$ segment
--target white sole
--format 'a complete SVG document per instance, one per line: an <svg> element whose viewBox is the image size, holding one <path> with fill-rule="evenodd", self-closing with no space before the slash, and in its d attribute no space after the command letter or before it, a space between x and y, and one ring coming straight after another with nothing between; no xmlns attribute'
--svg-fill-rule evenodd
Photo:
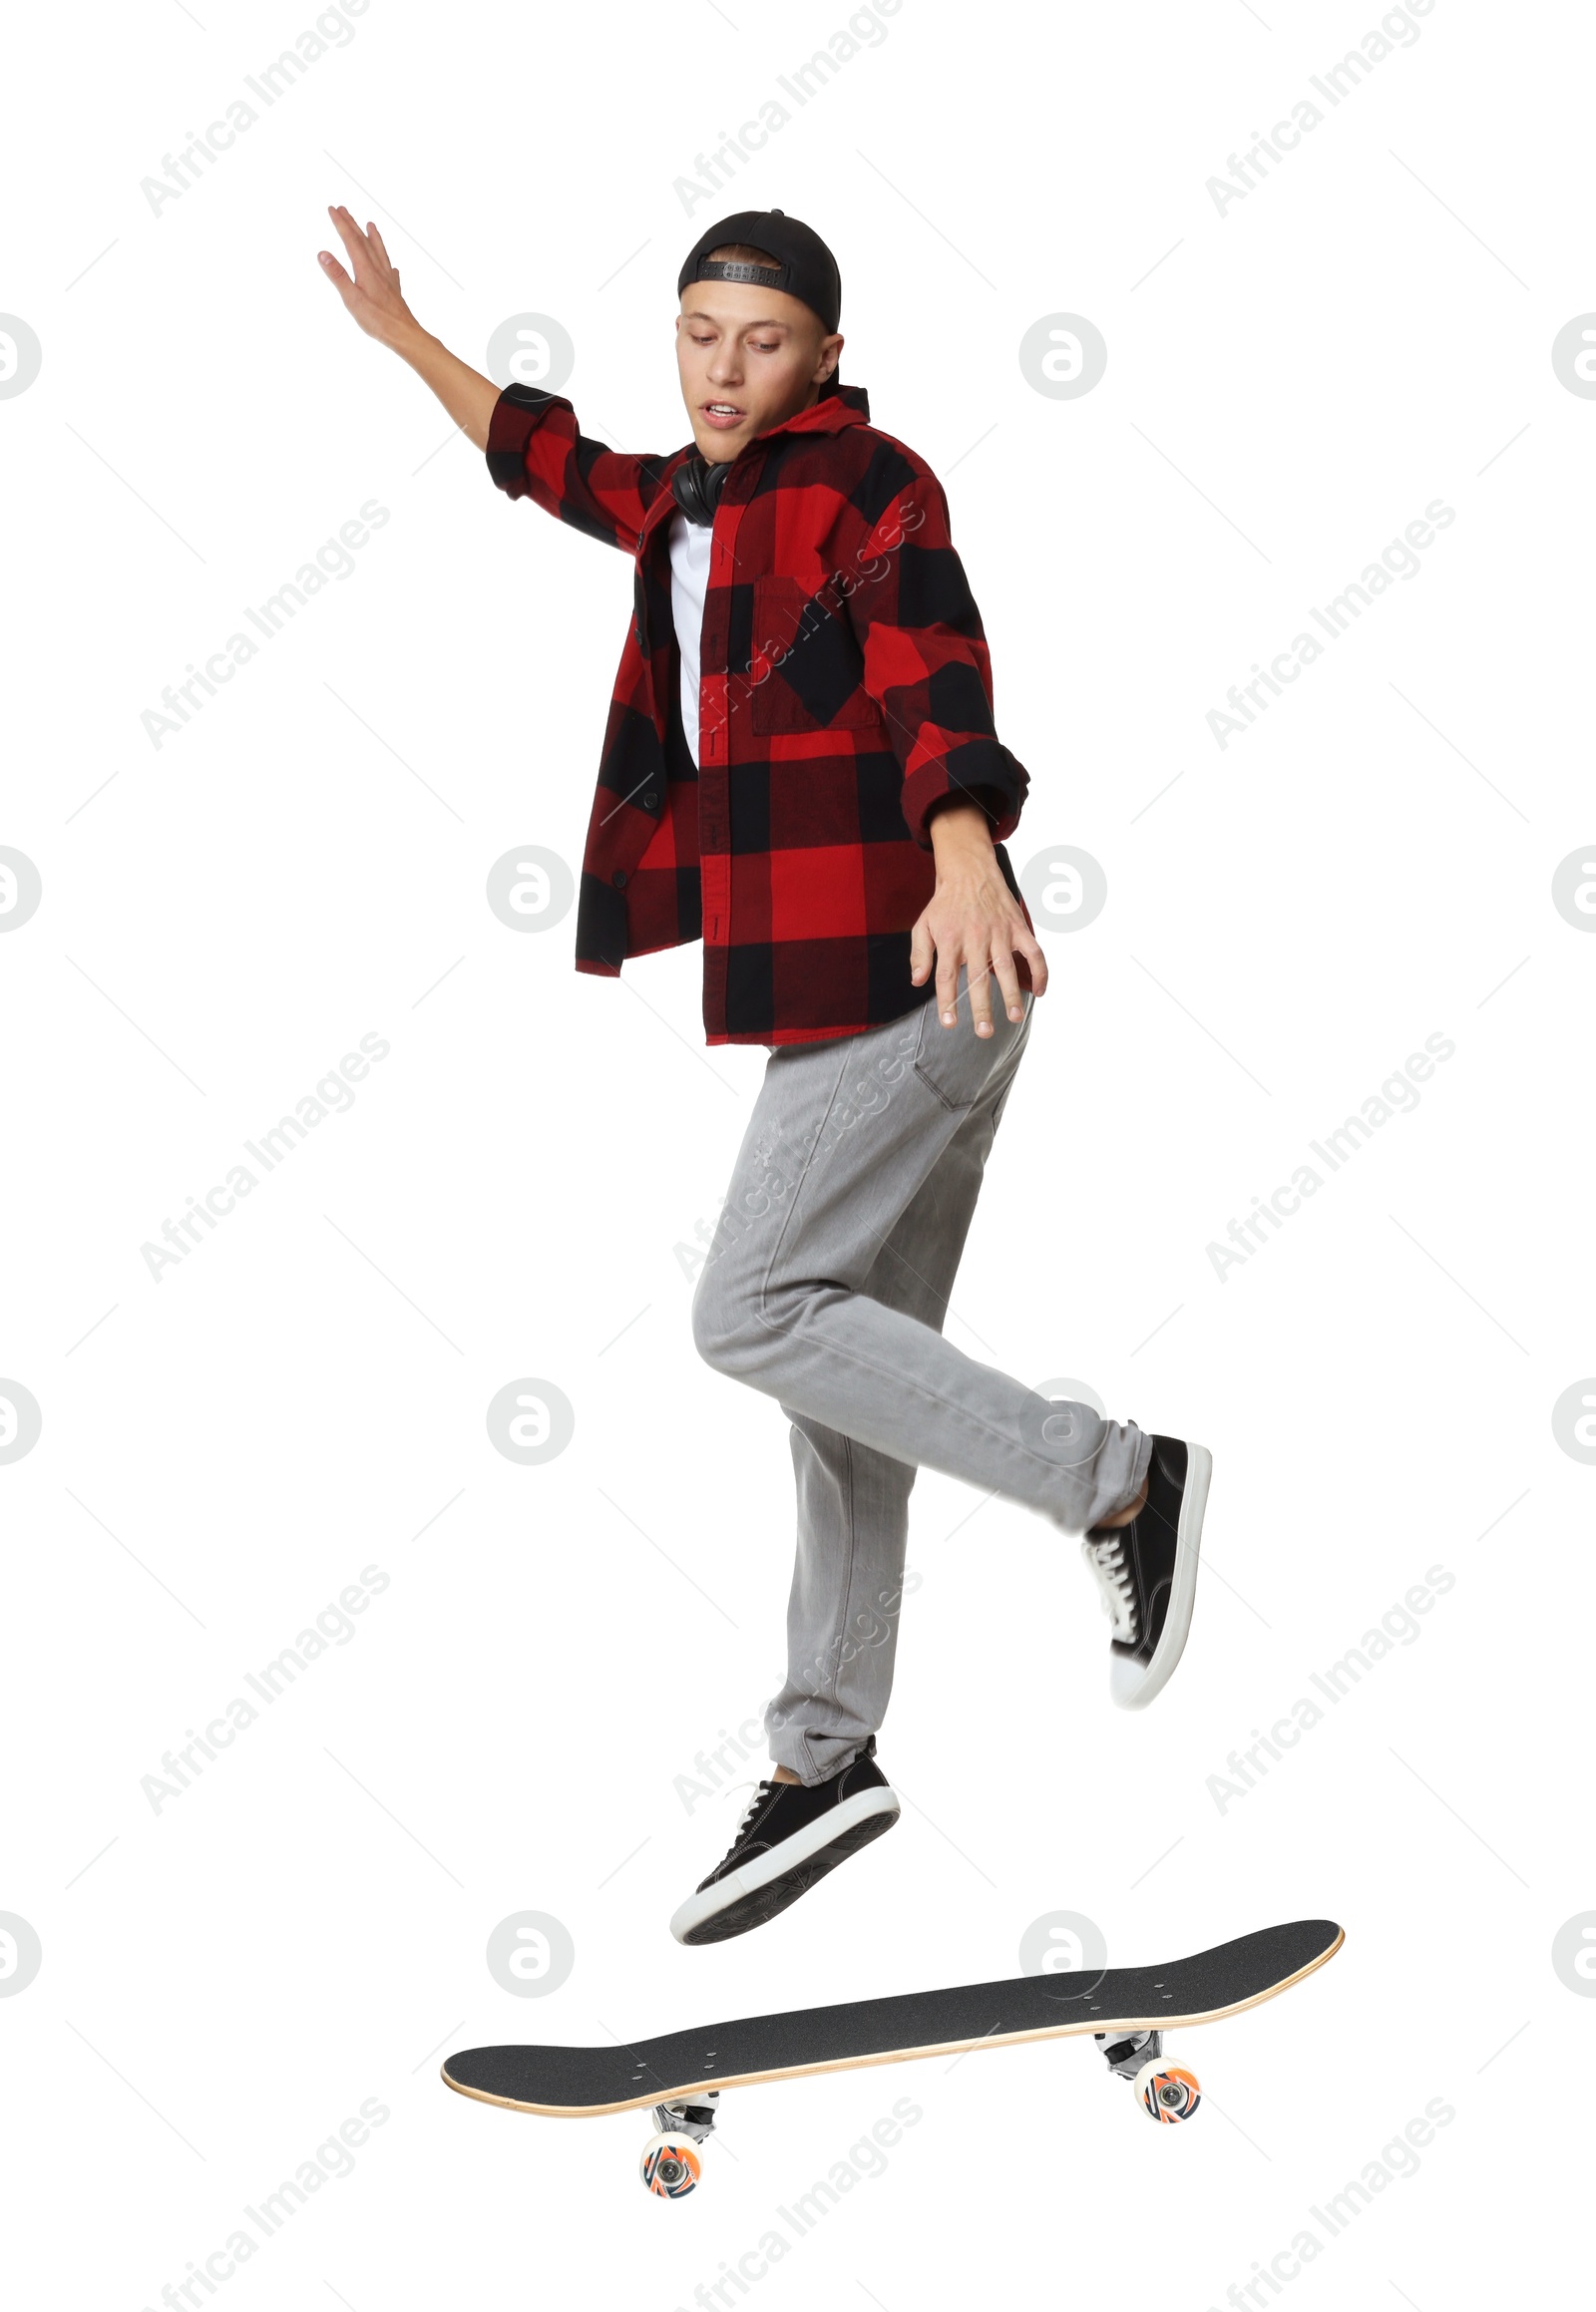
<svg viewBox="0 0 1596 2312"><path fill-rule="evenodd" d="M1168 1682L1180 1660L1192 1621L1200 1550L1200 1536L1212 1472L1212 1455L1208 1449L1187 1441L1187 1477L1177 1527L1175 1567L1163 1631L1145 1671L1121 1657L1112 1657L1110 1669L1110 1700L1123 1709L1141 1709L1151 1702Z"/></svg>
<svg viewBox="0 0 1596 2312"><path fill-rule="evenodd" d="M688 1897L670 1919L670 1933L678 1941L738 1901L759 1892L876 1815L900 1813L900 1799L890 1787L875 1786L843 1801L801 1830L736 1871Z"/></svg>

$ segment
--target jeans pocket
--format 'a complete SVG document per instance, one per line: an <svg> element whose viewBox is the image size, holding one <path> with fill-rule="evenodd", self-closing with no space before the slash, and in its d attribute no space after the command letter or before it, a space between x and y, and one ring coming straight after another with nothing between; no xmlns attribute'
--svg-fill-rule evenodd
<svg viewBox="0 0 1596 2312"><path fill-rule="evenodd" d="M1010 1070L1014 1040L1025 1035L1034 998L1029 990L1021 989L1022 1021L1009 1021L996 977L992 981L993 1034L989 1038L977 1035L968 997L968 968L961 964L958 979L955 1026L944 1027L935 993L922 1007L914 1067L916 1075L947 1108L956 1112L970 1109L982 1095L999 1069Z"/></svg>

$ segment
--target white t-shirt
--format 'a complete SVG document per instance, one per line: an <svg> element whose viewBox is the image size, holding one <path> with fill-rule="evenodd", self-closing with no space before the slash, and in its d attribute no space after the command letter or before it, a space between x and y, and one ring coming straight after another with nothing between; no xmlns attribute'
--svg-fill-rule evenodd
<svg viewBox="0 0 1596 2312"><path fill-rule="evenodd" d="M678 511L670 525L669 550L672 573L671 604L680 657L680 702L685 741L695 766L698 762L699 722L700 640L712 546L712 527L691 523Z"/></svg>

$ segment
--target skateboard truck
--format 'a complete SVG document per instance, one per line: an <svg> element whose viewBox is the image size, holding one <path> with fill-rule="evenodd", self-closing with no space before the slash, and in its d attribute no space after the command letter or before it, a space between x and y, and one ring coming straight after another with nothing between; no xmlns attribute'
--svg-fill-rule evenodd
<svg viewBox="0 0 1596 2312"><path fill-rule="evenodd" d="M1192 2117L1200 2105L1200 2086L1194 2072L1164 2063L1162 2030L1152 2029L1128 2033L1096 2033L1093 2038L1114 2076L1130 2081L1141 2105L1151 2118L1163 2124L1176 2123Z"/></svg>
<svg viewBox="0 0 1596 2312"><path fill-rule="evenodd" d="M657 2105L652 2109L656 2129L662 2132L677 2131L686 2135L695 2143L700 2143L714 2130L720 2090L710 2090L697 2097Z"/></svg>
<svg viewBox="0 0 1596 2312"><path fill-rule="evenodd" d="M714 2130L719 2090L708 2090L694 2096L660 2104L651 2109L656 2131L647 2139L640 2157L639 2170L645 2185L654 2195L677 2199L691 2192L700 2180L701 2164L698 2147Z"/></svg>
<svg viewBox="0 0 1596 2312"><path fill-rule="evenodd" d="M1133 2033L1094 2033L1094 2040L1113 2075L1132 2080L1143 2063L1161 2056L1163 2034L1158 2029Z"/></svg>

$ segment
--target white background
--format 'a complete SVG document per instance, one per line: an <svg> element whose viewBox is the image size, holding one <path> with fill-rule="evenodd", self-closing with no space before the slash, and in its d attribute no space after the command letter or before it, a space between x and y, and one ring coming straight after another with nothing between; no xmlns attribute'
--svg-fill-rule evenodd
<svg viewBox="0 0 1596 2312"><path fill-rule="evenodd" d="M1553 1972L1553 1934L1594 1905L1585 1760L1592 1470L1557 1445L1552 1403L1596 1366L1585 1272L1593 941L1552 907L1555 867L1589 840L1591 404L1553 374L1553 336L1596 303L1588 246L1590 25L1577 8L1448 1L1223 216L1205 185L1381 20L1378 7L1271 0L1042 13L909 0L719 193L679 187L848 11L623 5L593 13L384 1L159 216L139 188L314 18L311 6L198 4L34 15L12 31L2 307L38 332L42 373L0 408L8 690L0 839L38 867L43 904L1 947L10 1175L0 1372L39 1400L40 1441L1 1469L6 1790L0 1902L41 1938L38 1979L0 2004L0 2163L17 2302L153 2307L373 2097L390 2118L215 2293L229 2308L615 2303L669 2312L749 2256L722 2304L1222 2303L1436 2098L1456 2117L1282 2292L1303 2307L1488 2304L1558 2285L1559 2233L1588 2175L1590 2005ZM1107 1705L1104 1628L1074 1551L1030 1513L925 1473L912 1504L915 1572L882 1760L908 1800L899 1829L757 1935L689 1952L665 1920L726 1845L747 1791L687 1806L677 1781L778 1683L794 1509L781 1414L694 1357L687 1255L721 1198L765 1054L703 1047L696 947L579 978L572 922L518 937L484 903L492 863L534 842L577 864L631 590L626 561L503 498L419 382L353 327L316 263L334 200L379 220L420 318L477 366L507 315L552 314L578 349L569 391L589 432L641 451L686 439L670 339L680 257L728 209L780 204L830 240L844 276L844 375L940 474L994 652L999 732L1033 777L1014 864L1070 843L1103 865L1109 904L1084 932L1043 936L1053 970L957 1286L950 1337L1025 1379L1084 1378L1114 1413L1213 1448L1207 1575L1180 1675L1145 1718ZM1090 1916L1128 1965L1306 1914L1346 1923L1344 1954L1287 2000L1173 2040L1207 2090L1193 2125L1154 2132L1081 2042L735 2094L694 2198L669 2208L632 2179L642 2116L561 2124L462 2102L436 2076L451 2046L644 2035L733 2014L1014 1974L1024 1928L1060 1908ZM140 1251L370 1032L392 1046L357 1095L157 1284ZM373 497L391 519L279 637L158 750L139 718ZM1206 1249L1435 1032L1456 1053L1315 1199L1221 1284ZM1456 520L1296 685L1222 750L1204 718L1440 497ZM158 1814L140 1784L370 1564L390 1585L301 1681ZM1209 1782L1436 1563L1454 1587L1256 1788L1220 1808ZM923 2117L768 2270L756 2243L907 2093ZM1090 317L1110 350L1094 392L1050 400L1020 375L1023 332L1057 311ZM570 1397L575 1440L545 1466L516 1466L487 1437L489 1399L531 1375ZM533 1909L568 1927L577 1964L545 1999L502 1990L483 1956L494 1926Z"/></svg>

